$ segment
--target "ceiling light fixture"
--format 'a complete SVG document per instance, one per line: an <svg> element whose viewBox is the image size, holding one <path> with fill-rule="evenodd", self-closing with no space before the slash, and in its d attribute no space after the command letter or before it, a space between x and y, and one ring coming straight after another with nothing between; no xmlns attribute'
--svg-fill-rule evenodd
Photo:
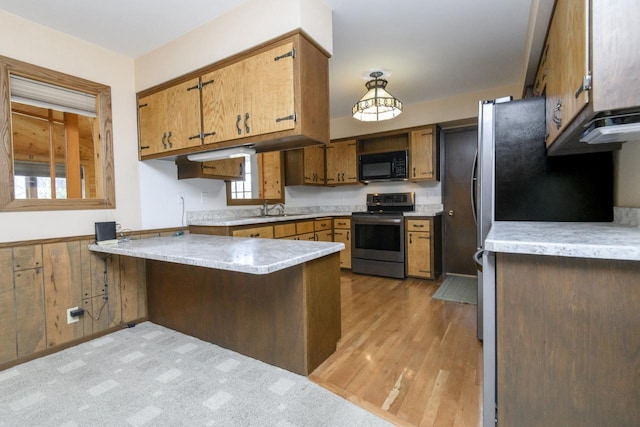
<svg viewBox="0 0 640 427"><path fill-rule="evenodd" d="M368 81L365 85L368 90L364 96L354 105L352 109L353 117L358 120L365 121L379 121L391 119L398 116L402 111L402 103L396 98L386 91L387 80L380 78L384 73L377 71L370 74L373 80Z"/></svg>
<svg viewBox="0 0 640 427"><path fill-rule="evenodd" d="M201 162L224 159L238 157L246 155L251 155L256 153L255 149L247 147L232 147L234 148L223 149L205 152L190 154L186 158L191 161Z"/></svg>

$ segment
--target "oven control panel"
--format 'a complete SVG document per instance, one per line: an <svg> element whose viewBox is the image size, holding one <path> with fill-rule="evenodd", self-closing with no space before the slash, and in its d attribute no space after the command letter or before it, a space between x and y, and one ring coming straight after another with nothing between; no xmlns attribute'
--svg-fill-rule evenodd
<svg viewBox="0 0 640 427"><path fill-rule="evenodd" d="M406 193L371 193L367 194L367 211L413 211L415 204L415 192L408 192Z"/></svg>

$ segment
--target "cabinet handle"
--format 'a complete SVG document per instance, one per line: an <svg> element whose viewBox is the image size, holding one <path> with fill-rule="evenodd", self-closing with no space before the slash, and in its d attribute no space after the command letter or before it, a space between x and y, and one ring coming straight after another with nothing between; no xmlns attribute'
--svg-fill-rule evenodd
<svg viewBox="0 0 640 427"><path fill-rule="evenodd" d="M347 236L346 238L348 242L350 239L350 231L347 231Z"/></svg>
<svg viewBox="0 0 640 427"><path fill-rule="evenodd" d="M584 90L585 91L592 89L591 88L591 74L584 76L582 85L576 90L575 95L576 100Z"/></svg>
<svg viewBox="0 0 640 427"><path fill-rule="evenodd" d="M202 135L202 139L207 138L205 137L216 135L216 132L211 132L207 133L203 133Z"/></svg>
<svg viewBox="0 0 640 427"><path fill-rule="evenodd" d="M245 131L246 133L250 133L250 128L248 124L248 121L250 117L249 112L245 113L245 117L244 121Z"/></svg>
<svg viewBox="0 0 640 427"><path fill-rule="evenodd" d="M413 171L413 177L416 177L416 169L414 166Z"/></svg>
<svg viewBox="0 0 640 427"><path fill-rule="evenodd" d="M293 114L285 117L277 118L275 119L276 123L278 123L282 121L293 120L295 123L296 119L296 115L295 113Z"/></svg>
<svg viewBox="0 0 640 427"><path fill-rule="evenodd" d="M553 111L552 119L555 124L557 129L561 129L560 128L562 124L561 100L558 100L558 101Z"/></svg>
<svg viewBox="0 0 640 427"><path fill-rule="evenodd" d="M199 135L196 135L188 137L189 140L198 139L200 139L202 136L202 134L197 134Z"/></svg>
<svg viewBox="0 0 640 427"><path fill-rule="evenodd" d="M418 239L423 239L430 240L430 237L426 236L418 236Z"/></svg>
<svg viewBox="0 0 640 427"><path fill-rule="evenodd" d="M163 133L162 142L164 149L168 148L167 147L166 140L166 133L167 132Z"/></svg>
<svg viewBox="0 0 640 427"><path fill-rule="evenodd" d="M412 244L412 235L413 234L409 233L409 244Z"/></svg>
<svg viewBox="0 0 640 427"><path fill-rule="evenodd" d="M147 103L143 104L140 104L138 107L139 109L145 107L149 106L148 105Z"/></svg>
<svg viewBox="0 0 640 427"><path fill-rule="evenodd" d="M212 78L211 80L204 82L203 81L200 85L200 87L203 87L209 84L211 84L215 82L214 78L213 80Z"/></svg>
<svg viewBox="0 0 640 427"><path fill-rule="evenodd" d="M284 54L274 57L274 61L278 61L285 58L290 57L295 58L295 49L290 50L292 51L287 52Z"/></svg>
<svg viewBox="0 0 640 427"><path fill-rule="evenodd" d="M237 129L238 135L241 135L242 133L242 129L240 127L240 123L242 119L241 115L237 115L236 127Z"/></svg>
<svg viewBox="0 0 640 427"><path fill-rule="evenodd" d="M151 147L149 146L140 146L141 151L142 150L144 149L148 149Z"/></svg>
<svg viewBox="0 0 640 427"><path fill-rule="evenodd" d="M167 141L170 149L171 147L172 149L173 145L171 141L172 131L169 131L167 139Z"/></svg>
<svg viewBox="0 0 640 427"><path fill-rule="evenodd" d="M343 174L342 172L341 177L343 183L345 181L344 177L344 173Z"/></svg>
<svg viewBox="0 0 640 427"><path fill-rule="evenodd" d="M424 224L413 224L413 227L419 228L423 228L424 226Z"/></svg>

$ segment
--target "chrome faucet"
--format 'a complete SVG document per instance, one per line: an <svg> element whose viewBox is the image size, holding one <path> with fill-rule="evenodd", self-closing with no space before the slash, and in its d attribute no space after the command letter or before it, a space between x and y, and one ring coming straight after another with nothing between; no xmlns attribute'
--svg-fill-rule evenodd
<svg viewBox="0 0 640 427"><path fill-rule="evenodd" d="M261 215L264 216L268 216L270 211L277 208L278 210L278 215L284 215L284 211L285 207L283 203L278 203L270 207L268 205L268 201L265 201L262 207L261 211Z"/></svg>

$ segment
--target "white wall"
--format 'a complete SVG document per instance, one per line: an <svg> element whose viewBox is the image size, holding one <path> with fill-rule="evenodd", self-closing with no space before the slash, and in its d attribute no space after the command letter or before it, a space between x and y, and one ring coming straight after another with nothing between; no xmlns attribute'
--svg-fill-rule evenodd
<svg viewBox="0 0 640 427"><path fill-rule="evenodd" d="M614 154L615 168L615 187L614 206L640 208L640 141L634 141L623 144L622 149Z"/></svg>
<svg viewBox="0 0 640 427"><path fill-rule="evenodd" d="M134 63L131 59L0 10L0 54L5 56L111 86L112 100L114 159L116 198L116 210L53 211L37 212L0 212L0 241L4 242L90 234L94 233L94 221L115 220L126 228L140 228L140 202L137 154L137 133L134 78Z"/></svg>

